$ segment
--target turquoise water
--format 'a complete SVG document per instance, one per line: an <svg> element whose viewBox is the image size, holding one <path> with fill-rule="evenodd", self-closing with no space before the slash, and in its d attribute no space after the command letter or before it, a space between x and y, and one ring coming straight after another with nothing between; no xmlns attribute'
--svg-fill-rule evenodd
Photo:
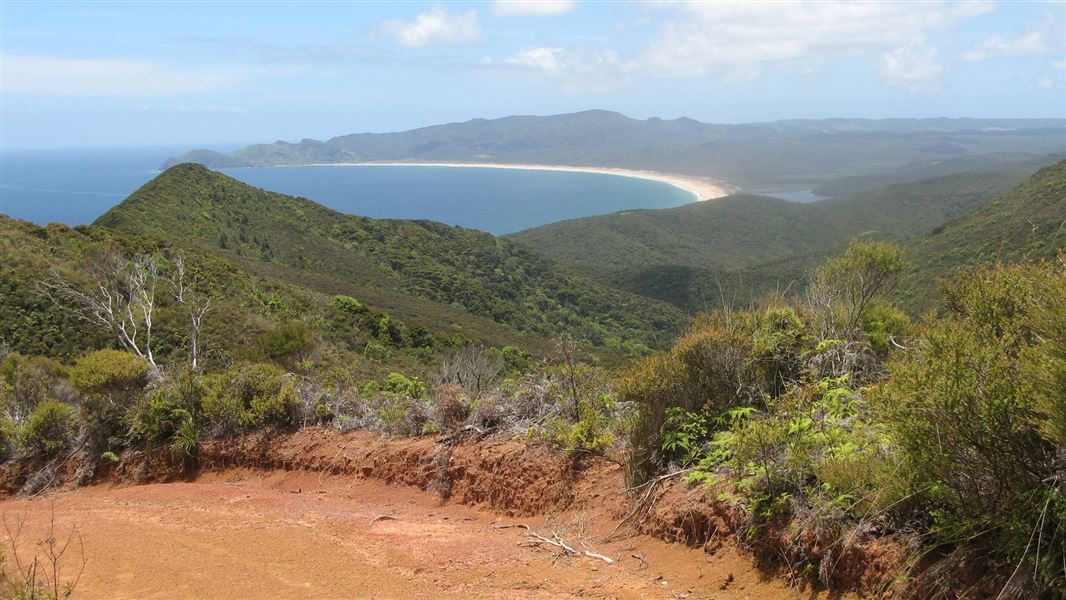
<svg viewBox="0 0 1066 600"><path fill-rule="evenodd" d="M665 208L692 202L693 195L665 183L603 174L483 168L415 166L277 167L220 169L229 176L265 189L305 197L342 212L378 218L428 219L502 234L556 221L638 208ZM0 155L0 213L40 223L61 222L70 225L90 223L158 173L156 166L180 150L173 148L6 152Z"/></svg>

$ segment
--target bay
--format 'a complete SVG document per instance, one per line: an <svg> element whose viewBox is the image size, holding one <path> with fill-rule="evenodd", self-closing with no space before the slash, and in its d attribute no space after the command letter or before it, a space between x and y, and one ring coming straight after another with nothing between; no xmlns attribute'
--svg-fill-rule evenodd
<svg viewBox="0 0 1066 600"><path fill-rule="evenodd" d="M376 165L232 168L219 170L237 179L268 190L308 198L340 212L377 218L426 219L502 234L556 221L641 208L666 208L692 202L692 194L663 182L598 173L465 167ZM0 213L42 224L56 222L74 225L90 223L159 173L156 167L182 149L169 147L113 149L8 151L0 154Z"/></svg>

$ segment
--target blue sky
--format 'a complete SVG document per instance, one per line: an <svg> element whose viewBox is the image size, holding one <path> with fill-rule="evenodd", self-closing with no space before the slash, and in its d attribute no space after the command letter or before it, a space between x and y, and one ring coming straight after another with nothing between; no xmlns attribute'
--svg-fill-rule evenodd
<svg viewBox="0 0 1066 600"><path fill-rule="evenodd" d="M728 123L823 117L1066 117L1066 2L819 2L815 3L553 2L422 3L288 2L22 2L0 1L0 144L6 148L239 143L329 137L358 131L392 131L449 121L606 108L640 118L689 116L703 121Z"/></svg>

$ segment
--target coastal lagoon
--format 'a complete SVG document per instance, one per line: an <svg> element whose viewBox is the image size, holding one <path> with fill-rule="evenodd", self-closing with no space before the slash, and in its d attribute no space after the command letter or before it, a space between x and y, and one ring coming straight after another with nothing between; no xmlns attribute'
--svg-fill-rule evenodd
<svg viewBox="0 0 1066 600"><path fill-rule="evenodd" d="M427 219L502 234L561 220L641 208L667 208L695 201L694 194L664 182L602 173L467 167L374 165L235 168L219 170L237 179L271 191L305 197L341 212L377 218ZM174 148L123 149L4 152L0 167L0 213L41 224L60 222L72 225L90 223L158 173L158 165L181 150Z"/></svg>

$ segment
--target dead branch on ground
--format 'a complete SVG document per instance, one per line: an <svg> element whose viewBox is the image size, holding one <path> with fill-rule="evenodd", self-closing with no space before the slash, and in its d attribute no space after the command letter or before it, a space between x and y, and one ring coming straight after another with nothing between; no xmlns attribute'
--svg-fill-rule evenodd
<svg viewBox="0 0 1066 600"><path fill-rule="evenodd" d="M521 528L526 530L526 540L518 545L525 547L543 548L545 546L558 549L557 556L586 557L597 559L609 564L613 564L615 560L605 555L596 552L591 549L579 550L568 544L558 532L554 531L550 533L550 538L537 532L526 524L506 525L494 525L492 529L496 530L512 528Z"/></svg>
<svg viewBox="0 0 1066 600"><path fill-rule="evenodd" d="M662 483L670 479L686 474L693 469L689 468L676 471L652 479L640 485L628 488L619 493L619 495L641 493L639 499L632 507L625 517L620 521L604 539L605 542L611 541L617 532L625 525L640 515L640 519L635 522L636 527L643 524L655 503L655 493Z"/></svg>

